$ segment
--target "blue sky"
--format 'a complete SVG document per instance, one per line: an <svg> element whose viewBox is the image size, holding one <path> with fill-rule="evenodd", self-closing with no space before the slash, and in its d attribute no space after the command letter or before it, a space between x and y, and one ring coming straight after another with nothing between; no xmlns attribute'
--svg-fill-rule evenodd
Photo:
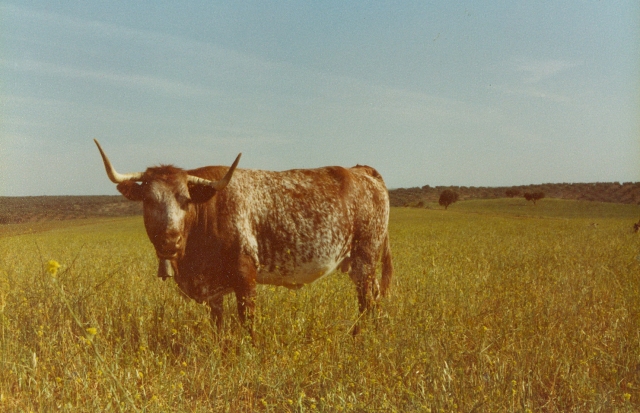
<svg viewBox="0 0 640 413"><path fill-rule="evenodd" d="M107 179L92 139L97 137L120 172L138 171L164 162L187 168L231 163L239 151L243 153L240 167L277 170L328 165L368 164L380 170L390 188L433 185L497 186L561 182L640 181L640 5L635 1L437 2L410 1L238 2L53 2L28 1L0 3L0 196L115 194L115 188Z"/></svg>

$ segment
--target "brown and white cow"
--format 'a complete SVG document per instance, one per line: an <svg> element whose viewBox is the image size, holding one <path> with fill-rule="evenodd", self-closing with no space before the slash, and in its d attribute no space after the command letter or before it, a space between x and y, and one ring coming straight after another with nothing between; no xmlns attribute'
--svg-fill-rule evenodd
<svg viewBox="0 0 640 413"><path fill-rule="evenodd" d="M223 295L235 292L240 319L252 331L252 318L257 284L268 284L296 289L331 273L337 268L348 273L356 286L360 311L364 312L388 292L393 271L388 232L389 204L388 192L380 174L373 168L359 165L348 169L336 166L313 169L301 169L278 172L243 169L236 169L240 154L231 167L210 166L187 171L173 166L150 167L144 172L125 174L117 173L96 140L108 176L126 198L142 202L145 228L159 259L158 276L164 279L172 276L185 294L199 302L206 302L210 306L212 319L219 328L222 323ZM375 276L377 262L382 256L382 277L380 287Z"/></svg>

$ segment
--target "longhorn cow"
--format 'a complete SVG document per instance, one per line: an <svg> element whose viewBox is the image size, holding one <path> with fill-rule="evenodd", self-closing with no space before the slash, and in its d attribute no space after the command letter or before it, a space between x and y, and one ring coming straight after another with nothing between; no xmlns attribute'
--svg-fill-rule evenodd
<svg viewBox="0 0 640 413"><path fill-rule="evenodd" d="M389 205L388 192L380 174L373 168L359 165L349 168L333 166L314 169L298 169L279 172L243 169L236 169L240 155L230 167L210 166L187 171L170 165L147 168L145 172L121 174L116 171L98 142L94 140L99 149L108 177L127 199L143 202L143 215L146 231L159 260L158 276L164 279L172 276L182 291L190 298L209 305L213 322L220 328L222 324L223 298L226 293L235 293L240 320L253 335L252 322L255 305L256 284L268 284L297 289L331 273L338 268L348 273L356 287L360 313L366 311L388 292L393 271L388 231ZM381 281L379 285L375 274L377 261L382 258Z"/></svg>

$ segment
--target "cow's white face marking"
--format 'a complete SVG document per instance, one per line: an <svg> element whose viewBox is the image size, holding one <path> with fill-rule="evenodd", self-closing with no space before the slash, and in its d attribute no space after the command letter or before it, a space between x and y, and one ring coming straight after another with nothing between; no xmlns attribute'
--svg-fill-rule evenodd
<svg viewBox="0 0 640 413"><path fill-rule="evenodd" d="M189 193L185 183L176 187L161 181L151 181L145 189L144 206L144 220L148 235L155 247L159 257L170 259L178 257L183 251L185 234L185 221L190 205Z"/></svg>

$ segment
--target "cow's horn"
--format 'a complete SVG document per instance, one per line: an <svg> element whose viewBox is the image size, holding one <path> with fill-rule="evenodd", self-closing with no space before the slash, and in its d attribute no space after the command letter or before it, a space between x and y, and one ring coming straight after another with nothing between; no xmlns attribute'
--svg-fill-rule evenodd
<svg viewBox="0 0 640 413"><path fill-rule="evenodd" d="M240 158L242 154L240 153L235 160L224 177L220 180L216 181L212 181L202 178L190 175L188 177L188 182L194 184L209 186L219 191L225 188L228 184L239 162Z"/></svg>
<svg viewBox="0 0 640 413"><path fill-rule="evenodd" d="M94 140L100 152L107 174L109 178L112 182L117 184L126 181L138 181L142 179L143 174L142 172L123 174L118 173L113 167L110 162L108 158L101 147L98 141L95 138Z"/></svg>

